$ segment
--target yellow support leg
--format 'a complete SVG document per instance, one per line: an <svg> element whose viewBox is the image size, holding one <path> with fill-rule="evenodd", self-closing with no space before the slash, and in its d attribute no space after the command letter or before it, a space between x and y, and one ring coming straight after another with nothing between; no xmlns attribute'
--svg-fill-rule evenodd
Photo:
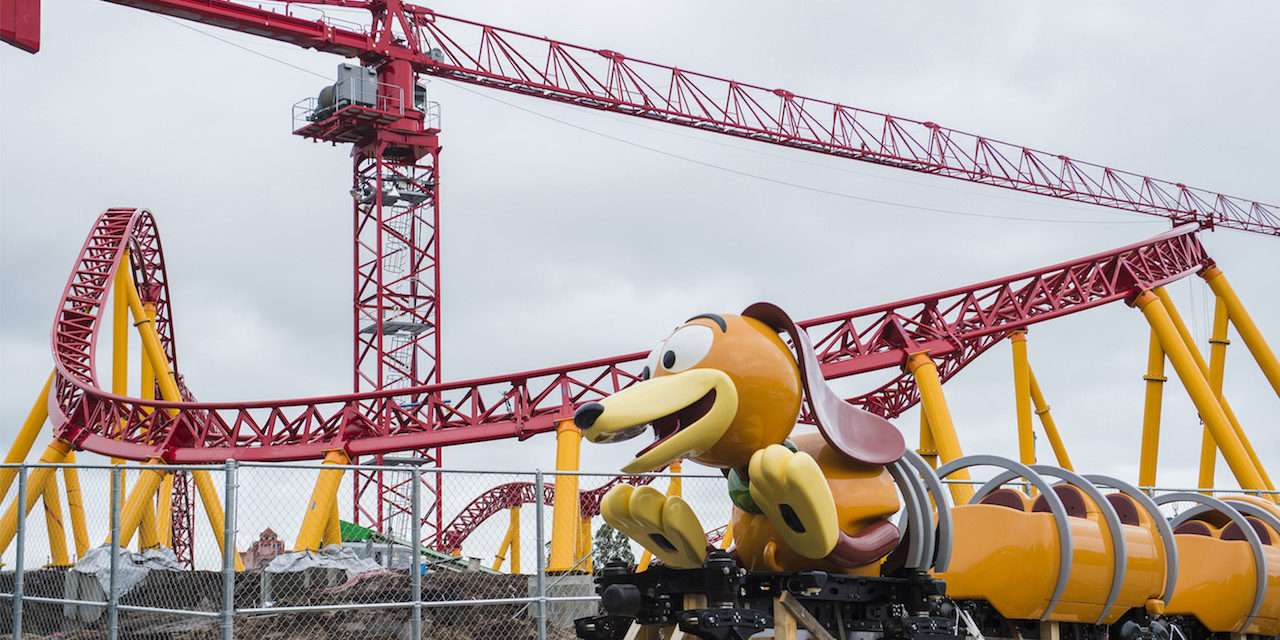
<svg viewBox="0 0 1280 640"><path fill-rule="evenodd" d="M1026 336L1025 330L1018 330L1010 334L1013 361L1015 405L1020 463L1028 465L1035 464L1036 457L1032 418L1029 365L1027 357Z"/></svg>
<svg viewBox="0 0 1280 640"><path fill-rule="evenodd" d="M128 290L132 289L129 255L126 249L117 268L112 287L112 354L111 387L112 393L121 396L128 396L128 339L129 321ZM143 384L141 389L143 399L153 399L154 383L149 388L145 381L148 375L148 360L144 357L141 361ZM122 488L127 486L127 473L121 470L120 479ZM118 458L112 458L111 463L117 465L124 464L125 460ZM121 427L128 421L121 419Z"/></svg>
<svg viewBox="0 0 1280 640"><path fill-rule="evenodd" d="M1178 335L1183 342L1200 372L1207 381L1210 376L1210 371L1192 337L1171 299L1163 288L1159 288L1154 291L1163 305ZM1215 398L1225 414L1237 440L1241 443L1252 465L1253 464L1267 489L1274 490L1274 486L1262 465L1261 461L1244 431L1229 403L1221 393L1215 393Z"/></svg>
<svg viewBox="0 0 1280 640"><path fill-rule="evenodd" d="M547 571L567 571L572 569L578 560L574 555L580 518L578 493L579 477L571 473L559 473L554 481L556 499L553 506L550 556L547 565ZM556 431L556 471L561 472L578 472L581 432L570 419L558 423Z"/></svg>
<svg viewBox="0 0 1280 640"><path fill-rule="evenodd" d="M161 398L167 401L181 401L181 395L174 376L168 367L167 359L154 326L154 319L148 317L143 303L131 277L126 271L127 283L126 292L128 305L142 342L144 357L148 360L153 371L157 373L156 382L161 394ZM224 516L220 500L208 471L195 469L191 474L208 520L220 550L227 544L234 544L234 541L223 541ZM243 571L243 564L239 554L234 554L237 571Z"/></svg>
<svg viewBox="0 0 1280 640"><path fill-rule="evenodd" d="M1241 487L1247 490L1264 490L1265 486L1258 472L1238 438L1204 375L1176 329L1165 306L1156 295L1149 291L1144 291L1134 299L1134 305L1142 312L1159 339L1160 344L1187 391L1205 423L1210 429L1228 464Z"/></svg>
<svg viewBox="0 0 1280 640"><path fill-rule="evenodd" d="M1210 341L1209 384L1219 398L1224 396L1223 389L1225 366L1226 348L1229 343L1228 335L1228 313L1224 300L1216 297L1214 317ZM1215 480L1217 449L1210 432L1205 428L1202 435L1200 465L1199 488L1213 488Z"/></svg>
<svg viewBox="0 0 1280 640"><path fill-rule="evenodd" d="M48 416L48 399L54 375L52 371L47 378L41 391L32 405L9 450L4 459L6 464L15 464L23 462L29 454L35 440ZM7 493L17 475L18 469L14 467L0 468L0 501L7 497Z"/></svg>
<svg viewBox="0 0 1280 640"><path fill-rule="evenodd" d="M326 520L325 531L321 542L322 546L341 545L341 530L338 503L335 494L335 499L332 504L328 518Z"/></svg>
<svg viewBox="0 0 1280 640"><path fill-rule="evenodd" d="M733 530L732 521L726 525L724 534L720 542L720 548L723 550L728 550L733 542Z"/></svg>
<svg viewBox="0 0 1280 640"><path fill-rule="evenodd" d="M51 474L44 487L42 498L52 566L62 567L71 565L67 547L65 526L63 521L56 474Z"/></svg>
<svg viewBox="0 0 1280 640"><path fill-rule="evenodd" d="M128 359L128 317L129 311L128 292L134 288L131 280L129 256L126 251L118 266L112 287L113 302L112 363L112 392L117 395L127 396Z"/></svg>
<svg viewBox="0 0 1280 640"><path fill-rule="evenodd" d="M134 535L142 527L147 504L151 504L154 515L154 501L164 472L156 469L144 469L139 475L128 495L121 509L120 522L121 537L118 545L123 548L128 546ZM158 464L160 460L154 459L148 464ZM142 536L154 535L154 528L150 534L143 532ZM111 542L109 533L106 543Z"/></svg>
<svg viewBox="0 0 1280 640"><path fill-rule="evenodd" d="M511 564L511 574L520 574L519 542L520 528L520 506L509 508L509 523L492 566L493 571L499 571L510 552Z"/></svg>
<svg viewBox="0 0 1280 640"><path fill-rule="evenodd" d="M510 546L510 564L512 574L521 574L521 553L520 516L521 510L518 505L510 510L509 523L509 530L512 536Z"/></svg>
<svg viewBox="0 0 1280 640"><path fill-rule="evenodd" d="M922 409L920 413L919 422L919 447L916 452L935 470L937 467L938 454L931 429L928 422L927 413Z"/></svg>
<svg viewBox="0 0 1280 640"><path fill-rule="evenodd" d="M225 545L231 543L234 547L235 541L224 541L223 534L225 520L221 502L209 472L205 470L194 470L190 472L209 524L214 534L214 538L218 545L220 554L225 553ZM242 559L239 553L234 553L235 569L238 573L244 570Z"/></svg>
<svg viewBox="0 0 1280 640"><path fill-rule="evenodd" d="M1215 294L1226 306L1228 317L1274 390L1280 397L1280 363L1226 278L1222 271L1217 266L1212 266L1201 273L1202 278L1207 282Z"/></svg>
<svg viewBox="0 0 1280 640"><path fill-rule="evenodd" d="M156 382L160 389L162 399L173 402L181 401L181 395L174 376L169 371L168 361L154 324L154 313L149 315L128 271L124 274L127 281L126 292L127 302L142 343L144 355L148 365L154 373ZM148 393L144 388L143 393Z"/></svg>
<svg viewBox="0 0 1280 640"><path fill-rule="evenodd" d="M580 523L579 531L577 542L576 554L579 559L578 569L589 574L593 572L593 565L591 529L591 518L587 517L582 517Z"/></svg>
<svg viewBox="0 0 1280 640"><path fill-rule="evenodd" d="M326 529L326 522L332 515L337 499L337 492L345 470L339 469L325 469L319 472L294 548L298 551L313 551L318 550ZM346 465L350 459L343 450L331 450L326 453L323 465Z"/></svg>
<svg viewBox="0 0 1280 640"><path fill-rule="evenodd" d="M63 470L68 509L72 530L72 535L75 545L77 557L83 558L89 549L89 540L83 500L83 495L77 469L73 467L64 467ZM75 452L68 452L64 462L69 465L75 465Z"/></svg>
<svg viewBox="0 0 1280 640"><path fill-rule="evenodd" d="M964 456L943 392L940 378L935 364L925 352L910 354L907 363L907 368L914 378L921 393L922 410L926 413L929 426L939 453L941 462L946 463ZM967 484L951 484L950 488L955 504L966 504L974 493L973 487ZM960 470L950 477L956 480L968 481L970 476L967 470Z"/></svg>
<svg viewBox="0 0 1280 640"><path fill-rule="evenodd" d="M1029 383L1031 398L1034 410L1040 421L1053 450L1059 466L1068 470L1074 470L1073 466L1064 443L1057 428L1048 405L1032 368L1028 367Z"/></svg>
<svg viewBox="0 0 1280 640"><path fill-rule="evenodd" d="M35 503L43 494L45 486L54 475L55 468L47 467L37 467L30 472L28 479L25 497L25 512L29 514ZM16 534L18 511L18 502L16 498L0 518L0 555L6 550ZM43 463L55 464L63 462L70 449L69 443L61 440L55 439L44 451L39 461Z"/></svg>
<svg viewBox="0 0 1280 640"><path fill-rule="evenodd" d="M1143 419L1139 475L1139 485L1143 487L1155 487L1157 475L1163 392L1163 386L1167 379L1164 374L1165 356L1159 337L1154 329L1150 333L1146 374L1143 377L1145 384L1144 413Z"/></svg>
<svg viewBox="0 0 1280 640"><path fill-rule="evenodd" d="M138 546L139 552L159 545L158 524L155 505L155 501L161 485L157 484L157 492L142 504L142 515L139 527L139 539ZM162 485L164 475L162 472L160 482Z"/></svg>
<svg viewBox="0 0 1280 640"><path fill-rule="evenodd" d="M159 545L168 548L172 548L172 501L174 477L174 472L166 472L162 478L155 505L157 537Z"/></svg>

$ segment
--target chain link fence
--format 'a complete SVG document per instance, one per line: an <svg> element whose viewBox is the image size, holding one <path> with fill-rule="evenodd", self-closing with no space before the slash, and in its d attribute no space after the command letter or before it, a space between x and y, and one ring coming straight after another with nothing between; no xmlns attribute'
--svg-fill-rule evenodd
<svg viewBox="0 0 1280 640"><path fill-rule="evenodd" d="M718 474L653 474L621 477L608 474L427 469L408 460L400 464L358 467L376 477L373 487L357 500L351 480L353 466L302 464L228 464L204 467L151 465L5 465L16 474L0 523L0 599L0 635L24 637L272 640L332 638L407 640L563 639L574 638L573 620L599 611L591 577L609 559L648 564L644 550L602 525L598 502L608 488L620 482L650 486L666 495L679 494L695 508L714 545L730 518L723 477ZM185 534L170 515L171 473L182 470L192 478L194 526ZM336 490L319 479L341 473ZM577 497L576 513L570 500L558 499L557 490Z"/></svg>

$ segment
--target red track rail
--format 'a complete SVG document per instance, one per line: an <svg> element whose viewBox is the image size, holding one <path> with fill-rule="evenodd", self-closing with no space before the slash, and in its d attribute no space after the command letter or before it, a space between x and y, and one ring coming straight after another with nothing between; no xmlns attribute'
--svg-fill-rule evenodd
<svg viewBox="0 0 1280 640"><path fill-rule="evenodd" d="M164 402L114 396L99 387L94 374L94 346L113 275L125 247L135 251L138 282L161 297L161 308L169 309L158 231L148 211L114 208L99 217L83 247L62 298L53 332L53 350L58 370L53 418L57 432L86 450L136 460L158 457L174 463L209 463L227 459L284 461L322 458L325 451L337 447L362 455L529 436L554 429L579 404L614 392L634 382L646 353L641 352L512 374L400 389L299 399L246 402ZM1125 247L967 287L806 321L827 378L901 367L909 353L928 350L948 379L1013 329L1126 299L1145 288L1160 286L1194 273L1212 263L1189 225ZM918 401L911 377L900 373L896 379L854 400L886 416L896 416ZM370 416L389 417L391 430L379 429ZM173 356L172 324L166 317L168 347Z"/></svg>
<svg viewBox="0 0 1280 640"><path fill-rule="evenodd" d="M446 550L459 549L461 545L477 528L491 517L507 509L536 502L539 498L533 482L512 482L493 487L478 496L458 513L440 532L441 543L438 548ZM605 493L615 485L624 483L639 486L650 484L655 476L618 476L597 488L580 492L579 515L593 517L599 514L600 501ZM541 498L544 505L551 505L554 500L554 484L544 483Z"/></svg>

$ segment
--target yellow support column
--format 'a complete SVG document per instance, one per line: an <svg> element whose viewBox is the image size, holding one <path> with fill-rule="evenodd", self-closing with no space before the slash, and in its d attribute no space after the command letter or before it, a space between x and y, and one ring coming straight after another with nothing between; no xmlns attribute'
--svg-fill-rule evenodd
<svg viewBox="0 0 1280 640"><path fill-rule="evenodd" d="M578 558L578 569L587 573L593 573L593 566L591 528L591 518L587 517L582 517L580 522L579 533L577 540L576 554Z"/></svg>
<svg viewBox="0 0 1280 640"><path fill-rule="evenodd" d="M1163 288L1157 288L1155 292L1165 309L1176 331L1203 377L1208 380L1210 376L1210 371L1192 337L1190 332L1168 294ZM1225 414L1237 440L1241 443L1248 456L1268 490L1274 490L1274 486L1230 405L1221 393L1215 393L1215 398Z"/></svg>
<svg viewBox="0 0 1280 640"><path fill-rule="evenodd" d="M937 469L937 464L938 454L931 429L928 422L927 414L922 409L919 418L919 445L917 452L932 468Z"/></svg>
<svg viewBox="0 0 1280 640"><path fill-rule="evenodd" d="M1265 486L1259 473L1235 433L1215 395L1173 323L1165 306L1156 295L1149 291L1144 291L1135 298L1133 303L1144 315L1158 336L1161 346L1208 428L1212 431L1214 438L1241 487L1247 490L1264 490Z"/></svg>
<svg viewBox="0 0 1280 640"><path fill-rule="evenodd" d="M720 542L720 548L723 550L728 550L733 542L733 531L732 520L725 526L725 531Z"/></svg>
<svg viewBox="0 0 1280 640"><path fill-rule="evenodd" d="M341 524L336 494L330 510L330 514L326 520L325 531L321 542L322 546L341 545Z"/></svg>
<svg viewBox="0 0 1280 640"><path fill-rule="evenodd" d="M1026 336L1025 330L1017 330L1010 334L1013 361L1015 405L1020 462L1027 465L1036 464L1035 439L1033 431L1029 367L1027 359Z"/></svg>
<svg viewBox="0 0 1280 640"><path fill-rule="evenodd" d="M144 355L157 375L156 381L163 400L175 402L181 401L181 395L174 376L169 370L166 356L154 326L154 320L148 317L139 294L130 277L126 271L127 283L126 292L127 301L142 343ZM207 470L193 470L191 474L215 538L221 551L224 545L223 534L224 515L219 497ZM243 564L239 554L235 554L236 571L243 571Z"/></svg>
<svg viewBox="0 0 1280 640"><path fill-rule="evenodd" d="M1139 477L1139 486L1146 487L1156 486L1163 391L1163 386L1167 379L1164 374L1165 355L1156 332L1153 328L1150 333L1146 374L1142 377L1145 383L1144 411L1142 431Z"/></svg>
<svg viewBox="0 0 1280 640"><path fill-rule="evenodd" d="M550 553L546 571L567 571L573 568L577 560L574 555L579 524L579 477L572 473L558 473L554 481L555 488ZM581 432L570 420L563 420L556 427L556 471L561 472L578 472Z"/></svg>
<svg viewBox="0 0 1280 640"><path fill-rule="evenodd" d="M941 462L946 463L964 456L943 392L940 379L936 366L926 352L910 354L907 363L908 371L913 375L921 394L922 411L927 415L928 423L940 456ZM975 492L972 486L965 484L951 484L950 488L955 504L966 504ZM967 470L960 470L950 477L956 480L968 481L970 476Z"/></svg>
<svg viewBox="0 0 1280 640"><path fill-rule="evenodd" d="M129 253L126 249L119 263L112 285L112 351L111 392L120 396L128 396L128 344L129 316L128 291L134 289L131 279ZM144 382L141 389L143 399L153 398L154 383L149 388L145 383L148 373L148 361L144 356L140 364ZM120 474L121 487L127 487L127 473L122 470ZM111 463L117 465L124 464L124 459L112 458ZM127 420L121 419L122 427Z"/></svg>
<svg viewBox="0 0 1280 640"><path fill-rule="evenodd" d="M112 363L112 392L117 395L127 396L128 359L128 317L129 311L128 292L133 289L128 252L126 251L117 268L112 287L113 302ZM144 357L143 366L147 363Z"/></svg>
<svg viewBox="0 0 1280 640"><path fill-rule="evenodd" d="M326 522L332 515L337 498L337 492L345 471L339 468L320 470L293 549L298 551L309 550L318 550L326 529ZM343 450L331 450L326 453L323 465L347 465L350 459Z"/></svg>
<svg viewBox="0 0 1280 640"><path fill-rule="evenodd" d="M223 532L225 520L221 502L208 471L204 470L194 470L190 472L209 524L214 533L214 538L218 545L220 554L225 553L225 544L235 544L234 540L228 542L223 540ZM240 553L234 553L235 569L238 572L245 570Z"/></svg>
<svg viewBox="0 0 1280 640"><path fill-rule="evenodd" d="M174 477L173 472L166 472L161 481L155 504L157 539L159 545L168 548L172 548L172 500Z"/></svg>
<svg viewBox="0 0 1280 640"><path fill-rule="evenodd" d="M154 510L154 501L164 472L156 469L144 469L139 475L128 495L121 509L120 522L121 537L119 543L120 548L127 547L136 531L142 528L146 504L151 504ZM162 462L158 459L152 459L148 464L157 464ZM110 533L105 542L110 543ZM141 536L149 536L144 531ZM150 535L155 535L153 530Z"/></svg>
<svg viewBox="0 0 1280 640"><path fill-rule="evenodd" d="M1280 397L1280 364L1272 350L1222 272L1217 266L1211 266L1200 274L1216 295L1226 306L1228 317L1276 393Z"/></svg>
<svg viewBox="0 0 1280 640"><path fill-rule="evenodd" d="M46 481L42 495L42 500L45 516L47 533L49 544L51 565L60 567L67 566L71 564L68 552L65 527L62 517L56 474L51 474L48 481Z"/></svg>
<svg viewBox="0 0 1280 640"><path fill-rule="evenodd" d="M159 524L154 500L149 500L143 504L142 519L139 532L139 551L154 547L160 544ZM155 398L156 376L156 370L148 358L142 358L140 364L140 397L146 400L151 400ZM143 310L149 326L153 327L157 312L155 303L149 300L143 302ZM120 389L116 392L124 396L126 384L122 376L119 382ZM122 354L127 360L127 341ZM122 482L126 482L126 474L122 471L121 476ZM126 365L121 365L121 370L127 369ZM121 334L125 325L121 324Z"/></svg>
<svg viewBox="0 0 1280 640"><path fill-rule="evenodd" d="M32 405L9 450L4 459L6 464L15 464L23 462L29 454L35 440L48 416L48 398L55 372L50 372L41 391ZM0 468L0 501L7 497L7 492L11 486L19 469L15 467Z"/></svg>
<svg viewBox="0 0 1280 640"><path fill-rule="evenodd" d="M511 564L510 574L520 574L520 547L519 543L520 529L520 507L516 506L509 509L509 524L492 566L493 571L499 571L510 552Z"/></svg>
<svg viewBox="0 0 1280 640"><path fill-rule="evenodd" d="M1226 348L1229 343L1228 335L1228 311L1222 298L1215 298L1215 309L1210 344L1209 381L1211 387L1219 398L1224 398L1223 388L1225 369ZM1202 435L1199 484L1199 488L1214 488L1217 449L1209 430L1204 428Z"/></svg>
<svg viewBox="0 0 1280 640"><path fill-rule="evenodd" d="M1068 470L1074 470L1073 466L1064 443L1061 437L1044 396L1039 385L1033 369L1028 368L1030 393L1035 412L1039 419L1054 452L1059 466Z"/></svg>
<svg viewBox="0 0 1280 640"><path fill-rule="evenodd" d="M83 558L89 549L89 540L83 501L83 495L77 469L73 467L64 467L63 471L69 516L72 528L72 534L75 545L77 557ZM65 458L65 463L69 465L75 465L75 452L69 452Z"/></svg>
<svg viewBox="0 0 1280 640"><path fill-rule="evenodd" d="M138 291L129 274L124 272L127 280L126 295L128 305L141 340L144 356L155 375L161 394L161 398L167 401L179 402L182 398L174 376L169 372L168 361L154 324L154 317L149 317Z"/></svg>
<svg viewBox="0 0 1280 640"><path fill-rule="evenodd" d="M43 495L45 485L54 475L54 469L50 467L39 467L32 470L29 474L25 499L26 512L29 513L38 499ZM0 555L6 550L16 534L18 503L16 498L0 518ZM69 443L61 440L55 439L44 451L39 461L43 463L55 464L63 462L70 449Z"/></svg>
<svg viewBox="0 0 1280 640"><path fill-rule="evenodd" d="M521 511L520 505L510 509L509 531L511 532L510 551L510 559L511 573L516 574L521 574L521 527L520 523Z"/></svg>

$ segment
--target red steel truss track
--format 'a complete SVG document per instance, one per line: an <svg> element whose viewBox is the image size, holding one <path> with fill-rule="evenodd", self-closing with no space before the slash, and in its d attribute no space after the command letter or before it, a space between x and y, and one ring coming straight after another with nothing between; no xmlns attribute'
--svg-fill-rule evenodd
<svg viewBox="0 0 1280 640"><path fill-rule="evenodd" d="M157 457L175 463L211 463L227 459L284 461L322 458L326 450L342 447L354 456L529 436L554 429L556 422L569 418L576 405L614 392L636 381L646 353L640 352L506 375L390 390L298 399L245 402L169 402L120 397L99 388L94 371L94 349L112 278L126 247L133 253L137 281L165 311L166 340L172 358L174 349L167 283L157 227L148 211L113 208L100 215L80 253L59 306L51 340L58 374L51 412L57 432L81 448L136 461ZM1016 328L1124 300L1144 289L1160 286L1192 274L1212 264L1190 224L1143 241L1098 254L957 289L801 322L810 333L827 378L901 367L910 353L928 350L947 379ZM895 379L853 400L890 418L912 406L919 399L912 379L900 372ZM369 416L389 417L390 429L379 428Z"/></svg>

